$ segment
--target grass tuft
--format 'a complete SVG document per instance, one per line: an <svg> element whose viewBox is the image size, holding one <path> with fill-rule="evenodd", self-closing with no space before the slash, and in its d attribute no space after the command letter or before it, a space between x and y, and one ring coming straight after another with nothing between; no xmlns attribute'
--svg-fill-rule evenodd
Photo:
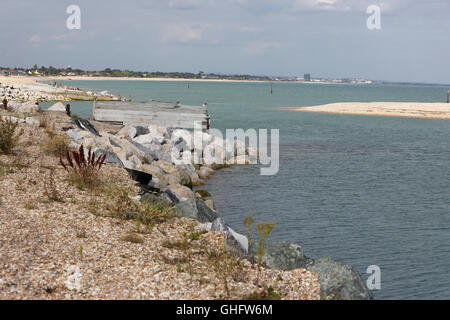
<svg viewBox="0 0 450 320"><path fill-rule="evenodd" d="M6 118L6 119L0 121L0 154L11 154L18 141L18 137L23 133L22 131L17 135L15 132L19 124L14 122L10 119Z"/></svg>

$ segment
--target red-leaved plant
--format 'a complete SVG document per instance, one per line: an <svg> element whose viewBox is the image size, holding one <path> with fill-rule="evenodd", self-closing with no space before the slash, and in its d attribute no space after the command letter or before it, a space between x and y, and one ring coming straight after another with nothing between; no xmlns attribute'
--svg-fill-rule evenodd
<svg viewBox="0 0 450 320"><path fill-rule="evenodd" d="M89 148L87 158L86 158L83 145L81 145L78 151L67 152L66 155L67 165L63 160L61 156L60 157L59 162L69 174L71 174L74 181L80 187L86 186L90 188L95 187L97 180L98 182L97 175L104 163L106 158L106 154L96 158L95 152L91 152L91 148Z"/></svg>

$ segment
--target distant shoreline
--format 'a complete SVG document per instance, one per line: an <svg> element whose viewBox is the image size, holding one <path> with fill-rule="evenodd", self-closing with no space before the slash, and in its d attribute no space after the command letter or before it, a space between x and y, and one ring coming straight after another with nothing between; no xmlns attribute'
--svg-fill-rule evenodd
<svg viewBox="0 0 450 320"><path fill-rule="evenodd" d="M298 80L248 80L226 79L207 79L185 78L150 78L128 77L105 77L101 76L97 77L75 76L36 76L32 77L28 76L9 76L7 77L0 77L0 82L13 84L14 83L30 83L50 81L157 81L164 82L162 81L171 82L217 82L240 83L268 83L272 82L277 83L299 83L309 85L315 85L319 84L330 85L334 84L337 85L374 85L374 83L369 84L361 83L341 83L329 81L310 81L310 82Z"/></svg>
<svg viewBox="0 0 450 320"><path fill-rule="evenodd" d="M400 117L417 118L440 119L450 120L450 104L444 103L432 103L410 102L346 102L344 103L335 103L322 105L290 108L282 108L285 110L304 112L311 112L337 114L359 115L378 116Z"/></svg>
<svg viewBox="0 0 450 320"><path fill-rule="evenodd" d="M271 82L264 80L241 80L219 79L199 79L177 78L144 78L122 77L95 77L73 76L45 76L39 77L17 76L10 76L8 77L1 77L0 80L1 83L31 83L49 81L166 81L189 82Z"/></svg>

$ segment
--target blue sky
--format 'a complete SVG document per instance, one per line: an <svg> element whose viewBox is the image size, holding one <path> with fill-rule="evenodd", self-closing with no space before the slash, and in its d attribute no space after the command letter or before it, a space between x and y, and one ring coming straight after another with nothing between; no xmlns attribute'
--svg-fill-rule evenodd
<svg viewBox="0 0 450 320"><path fill-rule="evenodd" d="M39 65L68 66L98 70L106 67L147 71L170 71L240 73L295 76L309 71L313 76L334 77L358 77L381 80L450 83L450 0L383 0L258 0L170 0L166 1L138 0L133 1L101 0L92 1L80 0L2 0L0 15L1 66L26 66ZM81 7L81 30L66 29L67 7L73 3ZM369 5L378 5L381 9L381 30L367 30L366 23L368 16L366 10Z"/></svg>

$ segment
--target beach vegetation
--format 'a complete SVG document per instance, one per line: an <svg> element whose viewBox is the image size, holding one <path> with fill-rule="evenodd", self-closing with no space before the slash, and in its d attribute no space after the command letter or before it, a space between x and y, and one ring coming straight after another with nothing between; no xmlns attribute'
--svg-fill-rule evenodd
<svg viewBox="0 0 450 320"><path fill-rule="evenodd" d="M246 226L247 230L247 235L249 247L250 260L253 266L254 262L255 263L253 247L252 232L252 226L254 222L254 220L251 215L252 214L248 214L248 215L244 220L244 225Z"/></svg>
<svg viewBox="0 0 450 320"><path fill-rule="evenodd" d="M258 268L258 275L256 280L256 284L259 284L260 273L261 271L262 260L265 254L266 242L269 235L275 226L275 222L269 222L265 223L261 222L260 223L256 223L256 227L258 232L258 246L256 249L256 261ZM255 261L252 236L252 227L254 220L250 214L244 219L244 224L247 228L247 234L249 246L249 252L252 265Z"/></svg>
<svg viewBox="0 0 450 320"><path fill-rule="evenodd" d="M82 243L81 245L80 243L79 252L81 262L83 260L84 250Z"/></svg>
<svg viewBox="0 0 450 320"><path fill-rule="evenodd" d="M175 249L183 251L185 251L190 248L187 238L183 238L182 240L177 240L173 241L165 240L162 242L162 246L169 249Z"/></svg>
<svg viewBox="0 0 450 320"><path fill-rule="evenodd" d="M208 232L205 230L200 230L195 232L194 232L190 234L189 235L189 239L192 241L198 240L200 237L202 235Z"/></svg>
<svg viewBox="0 0 450 320"><path fill-rule="evenodd" d="M25 209L30 210L34 210L36 209L36 205L34 201L30 200L31 201L27 201L24 206Z"/></svg>
<svg viewBox="0 0 450 320"><path fill-rule="evenodd" d="M275 289L271 286L267 287L266 287L259 291L254 291L243 300L280 300L283 298L283 294L280 291Z"/></svg>
<svg viewBox="0 0 450 320"><path fill-rule="evenodd" d="M69 137L65 135L56 135L49 137L49 138L47 142L46 147L47 152L53 155L60 157L64 156L64 155L71 150Z"/></svg>
<svg viewBox="0 0 450 320"><path fill-rule="evenodd" d="M141 244L144 242L143 237L135 233L131 232L130 232L121 238L122 241L130 242L136 244Z"/></svg>
<svg viewBox="0 0 450 320"><path fill-rule="evenodd" d="M240 259L231 254L225 246L219 249L211 249L208 253L208 264L212 266L217 277L223 285L223 288L227 298L231 297L230 296L230 291L229 280L232 279L235 281L243 281L245 278L245 270L242 263Z"/></svg>
<svg viewBox="0 0 450 320"><path fill-rule="evenodd" d="M120 218L126 220L134 220L140 228L140 224L147 226L153 227L155 224L164 222L173 217L172 208L171 206L163 202L146 202L148 201L141 202L132 198L125 187L120 187L112 185L105 190L106 200L104 207L110 216Z"/></svg>
<svg viewBox="0 0 450 320"><path fill-rule="evenodd" d="M199 189L194 192L198 193L201 199L204 200L207 198L211 197L211 194L207 191Z"/></svg>
<svg viewBox="0 0 450 320"><path fill-rule="evenodd" d="M259 241L258 239L257 258L257 262L259 266L261 266L262 260L265 253L265 249L266 241L268 236L274 228L275 224L274 222L270 222L266 223L257 223L256 226L258 231Z"/></svg>
<svg viewBox="0 0 450 320"><path fill-rule="evenodd" d="M101 156L96 158L95 153L91 152L91 147L86 158L83 145L82 144L78 151L66 151L66 156L67 164L60 155L59 163L69 174L69 180L80 189L87 189L92 190L100 185L101 181L99 175L99 173L103 165L106 158L106 155Z"/></svg>
<svg viewBox="0 0 450 320"><path fill-rule="evenodd" d="M0 120L0 154L11 154L16 146L20 135L24 132L20 131L17 135L16 130L18 126L18 123L14 122L10 119L7 118Z"/></svg>
<svg viewBox="0 0 450 320"><path fill-rule="evenodd" d="M49 120L47 115L41 115L39 118L39 127L42 128L46 128L50 126Z"/></svg>
<svg viewBox="0 0 450 320"><path fill-rule="evenodd" d="M82 239L87 238L85 231L81 231L77 234L77 238Z"/></svg>
<svg viewBox="0 0 450 320"><path fill-rule="evenodd" d="M46 178L44 181L44 194L47 199L47 201L52 202L64 202L63 198L65 198L63 196L58 189L55 183L56 179L55 178L55 170L54 168L50 168L50 173Z"/></svg>

